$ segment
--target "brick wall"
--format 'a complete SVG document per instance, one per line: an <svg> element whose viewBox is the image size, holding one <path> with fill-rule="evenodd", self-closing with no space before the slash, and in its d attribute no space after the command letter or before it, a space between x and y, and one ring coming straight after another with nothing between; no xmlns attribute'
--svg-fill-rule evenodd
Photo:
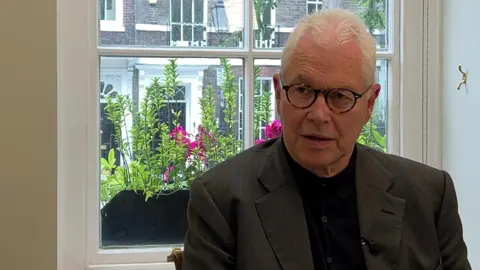
<svg viewBox="0 0 480 270"><path fill-rule="evenodd" d="M282 27L294 27L297 22L305 15L307 14L307 0L278 0L277 4L276 15L276 24ZM323 0L323 6L333 8L338 7L358 12L362 9L361 8L356 0Z"/></svg>
<svg viewBox="0 0 480 270"><path fill-rule="evenodd" d="M125 32L101 32L100 36L101 44L106 45L137 45L160 46L169 46L169 34L164 31L137 31L134 24L142 24L165 25L170 21L170 0L160 0L154 5L150 5L147 0L124 0L124 20ZM306 0L278 0L276 12L276 27L290 28L294 27L301 17L306 14ZM361 10L355 0L324 0L324 6L331 6L330 1L335 1L335 5L351 10ZM276 42L275 47L282 47L288 37L288 33L275 33ZM216 46L220 41L218 34L208 33L208 46ZM210 8L217 0L207 0L207 17L206 19L207 25L211 25L211 13ZM226 0L229 1L239 1L237 0Z"/></svg>
<svg viewBox="0 0 480 270"><path fill-rule="evenodd" d="M279 25L281 27L294 27L297 22L306 14L306 0L280 0L277 2L276 17L276 25Z"/></svg>
<svg viewBox="0 0 480 270"><path fill-rule="evenodd" d="M157 31L136 31L136 44L148 46L164 46L169 44L170 43L169 32Z"/></svg>
<svg viewBox="0 0 480 270"><path fill-rule="evenodd" d="M344 9L348 9L348 10L357 12L357 13L361 11L361 6L356 2L358 1L352 0L339 0L339 7Z"/></svg>
<svg viewBox="0 0 480 270"><path fill-rule="evenodd" d="M154 5L149 4L147 0L135 0L136 4L136 23L141 24L145 24L166 25L170 20L170 0L160 0ZM134 1L132 0L124 0L127 1Z"/></svg>
<svg viewBox="0 0 480 270"><path fill-rule="evenodd" d="M136 45L135 20L135 0L124 0L123 5L124 10L123 19L124 19L123 23L125 28L125 32L110 32L102 31L100 34L100 44L105 45Z"/></svg>

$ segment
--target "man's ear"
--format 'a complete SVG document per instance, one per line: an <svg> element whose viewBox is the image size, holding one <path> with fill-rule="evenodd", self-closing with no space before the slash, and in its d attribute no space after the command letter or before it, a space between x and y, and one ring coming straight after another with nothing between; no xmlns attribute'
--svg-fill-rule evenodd
<svg viewBox="0 0 480 270"><path fill-rule="evenodd" d="M280 114L280 105L282 90L282 84L281 82L279 73L275 73L273 76L273 80L275 91L275 96L276 108L277 114L281 115Z"/></svg>
<svg viewBox="0 0 480 270"><path fill-rule="evenodd" d="M373 111L375 104L376 101L380 93L381 88L380 84L377 83L372 86L368 94L367 106L368 110L368 118L370 118L373 112Z"/></svg>
<svg viewBox="0 0 480 270"><path fill-rule="evenodd" d="M376 100L378 97L380 93L381 88L380 84L374 84L371 88L369 92L370 92L368 98L368 109L371 111L373 111L375 104Z"/></svg>

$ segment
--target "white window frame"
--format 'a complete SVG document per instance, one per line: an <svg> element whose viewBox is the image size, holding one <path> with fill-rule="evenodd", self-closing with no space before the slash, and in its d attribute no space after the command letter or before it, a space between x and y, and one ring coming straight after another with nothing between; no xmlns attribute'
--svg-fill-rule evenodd
<svg viewBox="0 0 480 270"><path fill-rule="evenodd" d="M193 31L195 24L195 14L194 10L195 0L192 0L192 33L191 40L184 40L183 36L184 30L183 24L184 26L183 2L184 0L170 0L170 8L172 5L172 1L180 1L181 10L180 14L181 20L180 18L180 22L173 22L172 17L172 10L170 10L169 15L170 21L169 19L170 27L170 39L171 45L174 41L172 39L172 24L179 24L180 26L180 34L181 40L177 41L176 42L177 46L188 46L188 42L192 42L193 44L193 39L194 35ZM203 0L203 11L202 9L203 17L203 24L206 28L208 22L207 18L208 14L208 0ZM205 43L208 42L208 38L207 31L204 32L204 37ZM200 44L196 46L206 46L206 44Z"/></svg>
<svg viewBox="0 0 480 270"><path fill-rule="evenodd" d="M324 1L322 0L307 0L306 3L306 13L308 13L308 6L311 5L315 5L315 12L318 12L319 11L318 6L320 3L322 6L322 8L320 10L324 8Z"/></svg>
<svg viewBox="0 0 480 270"><path fill-rule="evenodd" d="M237 123L241 124L241 128L240 126L238 127L239 133L238 139L239 137L239 139L243 137L244 123L242 118L245 118L244 113L244 109L242 105L243 105L244 101L244 94L245 90L243 77L240 77L238 80L239 89L238 94L238 110ZM240 117L240 114L242 114L242 117ZM242 133L242 136L239 135Z"/></svg>
<svg viewBox="0 0 480 270"><path fill-rule="evenodd" d="M263 82L264 81L269 81L270 83L270 89L272 94L271 97L272 111L272 115L271 119L269 119L265 125L260 127L259 130L260 134L257 135L260 136L261 136L262 130L265 130L267 125L272 121L275 119L275 98L274 85L273 78L271 77L259 77L257 78L260 82L261 85ZM259 96L263 95L263 86L261 86L259 95L255 95L255 96Z"/></svg>
<svg viewBox="0 0 480 270"><path fill-rule="evenodd" d="M253 112L252 108L253 96L253 77L254 59L279 59L282 53L277 50L254 50L252 41L253 25L249 20L253 8L249 1L244 1L246 29L244 37L246 48L237 50L208 48L167 48L163 49L143 48L128 49L121 47L97 47L97 24L96 0L79 1L75 0L58 0L57 4L58 74L58 269L65 270L121 270L174 269L173 263L166 263L166 256L172 252L170 248L107 250L99 250L99 209L98 182L99 176L98 147L100 138L98 132L99 119L98 114L99 95L98 90L99 54L109 56L141 56L148 55L162 57L190 57L200 54L204 57L238 57L245 58L245 68L251 72L245 74L245 109L244 142L247 147L253 145ZM393 4L389 6L389 13L395 15L394 20L389 20L389 50L377 52L377 59L389 59L388 111L388 148L391 153L398 154L416 160L423 161L426 154L437 158L438 150L429 151L428 145L435 147L439 136L432 132L429 139L435 141L425 146L424 132L431 126L425 124L425 118L439 106L425 110L425 103L422 98L426 93L439 89L436 74L431 74L426 80L424 75L425 63L429 58L432 66L439 64L437 34L427 38L424 31L432 28L436 34L441 29L431 24L439 24L439 18L433 19L427 29L425 25L425 19L439 14L437 0L393 0ZM430 39L430 48L425 56L425 47ZM424 7L427 2L430 6L429 12Z"/></svg>
<svg viewBox="0 0 480 270"><path fill-rule="evenodd" d="M271 77L261 76L256 79L260 81L261 84L264 81L270 81L270 85L272 96L271 95L272 112L272 116L266 124L265 126L260 127L260 131L265 129L268 124L275 119L276 111L275 96L273 80L273 77ZM243 96L241 91L240 90L238 94L239 100L239 112L243 113L244 112L240 102L242 100ZM259 66L263 66L265 65L260 62L263 60L257 60L256 63ZM243 85L243 77L239 77L239 85ZM259 95L255 95L255 97L260 96L263 94L263 88L261 85L260 93ZM239 114L237 121L241 122L240 116ZM243 127L238 129L243 131ZM259 136L262 134L258 134Z"/></svg>
<svg viewBox="0 0 480 270"><path fill-rule="evenodd" d="M124 0L112 0L115 1L115 14L116 12L115 20L101 20L100 23L100 29L101 31L110 32L123 32L125 31L124 20ZM101 0L104 1L106 0Z"/></svg>

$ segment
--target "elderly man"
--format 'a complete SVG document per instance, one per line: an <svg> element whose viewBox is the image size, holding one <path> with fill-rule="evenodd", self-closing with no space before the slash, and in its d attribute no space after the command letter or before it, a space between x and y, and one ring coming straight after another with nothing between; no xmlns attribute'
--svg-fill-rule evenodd
<svg viewBox="0 0 480 270"><path fill-rule="evenodd" d="M452 180L447 173L407 159L378 152L355 143L363 126L369 120L381 87L374 82L376 61L375 42L360 19L350 12L341 10L330 10L304 17L291 35L284 49L280 74L274 76L275 92L278 111L283 125L283 136L249 149L209 171L193 184L188 212L189 230L186 236L184 270L224 270L228 269L259 270L369 269L376 270L400 269L405 270L470 269Z"/></svg>

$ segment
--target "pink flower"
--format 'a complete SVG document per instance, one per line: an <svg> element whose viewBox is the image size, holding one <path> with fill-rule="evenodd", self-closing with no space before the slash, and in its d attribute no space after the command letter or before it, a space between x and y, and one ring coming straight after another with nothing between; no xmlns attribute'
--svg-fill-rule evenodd
<svg viewBox="0 0 480 270"><path fill-rule="evenodd" d="M177 144L181 144L185 146L188 146L190 142L190 139L188 138L190 134L181 126L178 126L174 128L170 135L170 136L176 140Z"/></svg>
<svg viewBox="0 0 480 270"><path fill-rule="evenodd" d="M274 120L271 124L267 125L265 132L268 139L273 139L278 138L282 136L282 126L280 120Z"/></svg>
<svg viewBox="0 0 480 270"><path fill-rule="evenodd" d="M172 165L170 165L168 169L164 172L164 181L167 183L169 183L169 176L170 172L174 170L176 168Z"/></svg>
<svg viewBox="0 0 480 270"><path fill-rule="evenodd" d="M260 139L255 141L255 145L261 144L262 143L266 141L264 139Z"/></svg>
<svg viewBox="0 0 480 270"><path fill-rule="evenodd" d="M196 141L194 141L189 143L188 149L186 157L188 159L192 154L194 150L198 148L198 142Z"/></svg>
<svg viewBox="0 0 480 270"><path fill-rule="evenodd" d="M192 150L198 147L198 142L196 141L194 141L190 143L189 148L189 149L193 149Z"/></svg>

